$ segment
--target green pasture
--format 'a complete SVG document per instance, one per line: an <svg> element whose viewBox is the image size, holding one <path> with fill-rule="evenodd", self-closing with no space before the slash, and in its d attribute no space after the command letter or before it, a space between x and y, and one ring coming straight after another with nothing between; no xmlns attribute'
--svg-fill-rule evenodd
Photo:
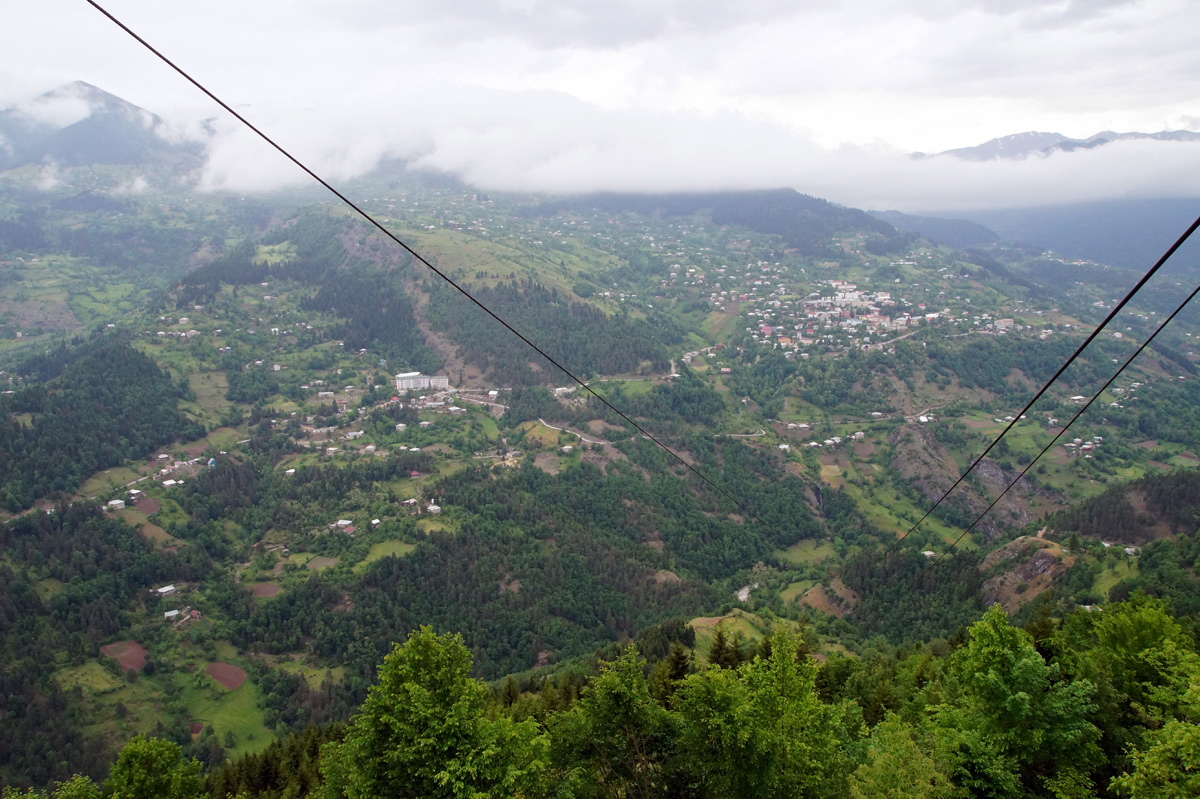
<svg viewBox="0 0 1200 799"><path fill-rule="evenodd" d="M806 565L812 563L819 563L833 556L835 552L832 542L828 541L817 541L813 539L804 539L785 549L775 551L774 555L781 560L797 565Z"/></svg>
<svg viewBox="0 0 1200 799"><path fill-rule="evenodd" d="M106 493L112 490L121 488L130 483L136 481L144 475L129 467L115 467L97 473L84 482L79 491L80 496L94 497L99 494Z"/></svg>
<svg viewBox="0 0 1200 799"><path fill-rule="evenodd" d="M780 598L786 603L790 604L795 602L807 591L818 583L814 580L803 580L791 583L780 592Z"/></svg>
<svg viewBox="0 0 1200 799"><path fill-rule="evenodd" d="M1117 564L1109 567L1097 574L1092 587L1094 591L1103 596L1107 602L1110 590L1123 580L1134 578L1139 575L1139 570L1135 559L1123 563Z"/></svg>
<svg viewBox="0 0 1200 799"><path fill-rule="evenodd" d="M311 689L319 689L326 679L330 679L335 683L341 682L345 675L345 667L341 666L330 668L308 666L296 660L286 660L277 665L283 671L302 677Z"/></svg>
<svg viewBox="0 0 1200 799"><path fill-rule="evenodd" d="M176 673L175 681L181 692L181 698L192 718L204 722L206 726L211 726L223 744L226 733L233 732L236 742L229 755L234 758L261 750L267 747L274 737L265 725L263 709L259 706L260 694L258 687L249 679L239 687L231 691L226 690L210 677L203 675L198 681L195 674ZM197 669L203 670L203 666L198 664Z"/></svg>
<svg viewBox="0 0 1200 799"><path fill-rule="evenodd" d="M82 664L61 669L53 675L54 682L65 692L69 692L75 688L81 688L85 694L93 695L109 693L126 685L126 681L112 674L98 662L93 659Z"/></svg>
<svg viewBox="0 0 1200 799"><path fill-rule="evenodd" d="M353 572L360 573L366 570L370 563L383 558L391 556L401 557L414 550L416 545L396 540L388 540L373 544L365 558L353 567Z"/></svg>

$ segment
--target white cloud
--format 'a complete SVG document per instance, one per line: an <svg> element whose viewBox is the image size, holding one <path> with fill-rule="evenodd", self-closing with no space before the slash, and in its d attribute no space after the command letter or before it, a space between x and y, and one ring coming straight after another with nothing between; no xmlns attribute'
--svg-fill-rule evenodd
<svg viewBox="0 0 1200 799"><path fill-rule="evenodd" d="M1190 0L861 0L857 2L626 0L603 4L582 0L419 0L398 4L376 0L264 0L250 4L213 0L199 14L147 0L110 0L110 10L298 154L339 180L368 168L387 155L407 157L492 188L555 190L736 188L788 185L847 204L908 209L1017 202L1028 196L1059 199L1184 191L1187 183L1197 186L1194 147L1114 144L1084 154L983 165L907 159L909 150L934 152L1024 130L1050 130L1081 138L1101 130L1153 130L1196 125L1200 70L1193 43L1200 7ZM83 79L178 122L223 113L85 5L61 0L19 6L0 40L0 103L70 79ZM237 189L294 182L293 169L218 116L223 134L214 144L202 185Z"/></svg>

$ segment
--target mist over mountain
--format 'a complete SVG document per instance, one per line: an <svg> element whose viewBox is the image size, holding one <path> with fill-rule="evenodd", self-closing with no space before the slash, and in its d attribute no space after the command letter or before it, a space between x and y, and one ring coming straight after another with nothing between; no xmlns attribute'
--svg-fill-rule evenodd
<svg viewBox="0 0 1200 799"><path fill-rule="evenodd" d="M648 170L629 185L637 190L586 194L578 201L595 208L676 214L708 209L715 220L782 235L788 246L812 253L827 245L830 230L863 227L886 239L896 236L893 228L884 229L853 206L895 208L874 218L957 248L987 245L999 236L1077 257L1134 268L1152 262L1196 213L1186 185L1192 151L1200 148L1200 133L1180 130L1149 133L1105 131L1081 140L1050 132L1025 132L930 156L890 158L857 150L840 151L818 166L800 164L812 154L788 158L783 152L731 155L734 160L770 155L770 173L748 163L743 171L744 191L705 191L702 170L688 180L689 191L670 190L678 183ZM270 160L243 131L225 126L193 126L187 135L157 115L87 83L76 81L0 111L0 171L40 164L52 171L33 180L35 189L54 186L56 170L103 165L135 169L125 180L146 176L188 183L207 190L265 190L295 183L303 174L283 179L261 165ZM415 149L380 137L341 138L337 148L306 157L317 170L336 176L383 177L390 165L403 164L489 189L524 188L530 176L545 171L523 154L530 168L513 170L519 164L484 141L467 162L448 157L434 137ZM576 166L554 170L556 193L574 195L597 184ZM608 148L600 160L621 158L623 150ZM601 134L598 118L589 135ZM585 167L604 171L603 162ZM332 151L335 163L321 161ZM536 158L555 160L551 152Z"/></svg>
<svg viewBox="0 0 1200 799"><path fill-rule="evenodd" d="M99 164L149 166L158 162L195 168L201 165L202 143L170 139L164 121L154 114L85 82L77 81L42 94L29 102L8 107L0 112L0 171L48 161L65 168Z"/></svg>

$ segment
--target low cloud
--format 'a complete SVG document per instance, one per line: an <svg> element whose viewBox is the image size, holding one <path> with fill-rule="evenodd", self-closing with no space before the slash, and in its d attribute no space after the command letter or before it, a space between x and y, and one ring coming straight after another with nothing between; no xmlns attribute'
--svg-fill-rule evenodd
<svg viewBox="0 0 1200 799"><path fill-rule="evenodd" d="M62 183L59 173L58 165L51 161L47 161L42 164L33 180L34 187L41 191L51 191L57 188Z"/></svg>
<svg viewBox="0 0 1200 799"><path fill-rule="evenodd" d="M555 92L506 92L464 87L440 86L408 91L387 108L354 105L297 118L269 109L246 109L247 116L322 175L337 183L372 170L383 158L404 158L417 167L449 172L483 189L561 193L604 191L664 192L787 187L856 207L914 212L952 208L968 209L1022 207L1130 197L1200 196L1200 143L1128 140L1090 149L1012 160L965 162L948 156L917 159L888 145L821 147L803 132L731 112L714 114L636 110L610 110ZM309 178L234 121L220 122L199 184L205 189L254 190L304 184ZM413 108L438 109L422 115L403 113Z"/></svg>

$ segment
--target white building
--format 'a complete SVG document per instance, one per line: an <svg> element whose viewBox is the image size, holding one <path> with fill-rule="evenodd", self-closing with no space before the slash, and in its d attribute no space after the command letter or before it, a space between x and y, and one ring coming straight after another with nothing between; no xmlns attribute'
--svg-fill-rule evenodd
<svg viewBox="0 0 1200 799"><path fill-rule="evenodd" d="M449 376L439 375L435 376L423 375L419 372L398 373L395 377L395 384L398 392L405 392L418 389L444 389L449 387Z"/></svg>

